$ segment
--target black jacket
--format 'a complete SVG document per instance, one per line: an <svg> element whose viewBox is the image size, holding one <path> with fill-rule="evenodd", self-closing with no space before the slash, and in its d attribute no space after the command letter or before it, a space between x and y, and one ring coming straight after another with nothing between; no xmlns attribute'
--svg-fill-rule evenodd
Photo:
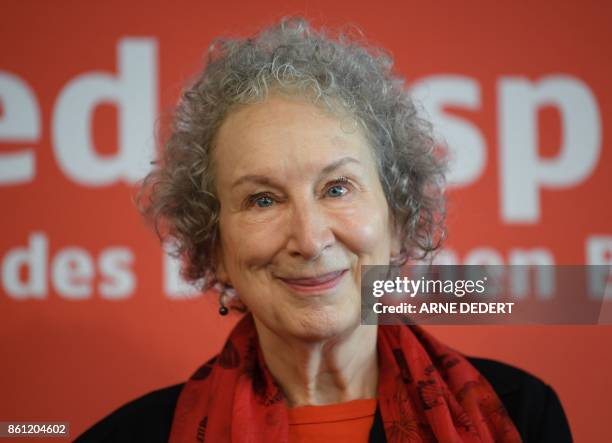
<svg viewBox="0 0 612 443"><path fill-rule="evenodd" d="M567 420L557 395L550 387L535 377L517 368L491 360L475 358L468 358L474 367L489 381L506 408L525 443L560 443L573 442ZM96 424L76 439L77 443L116 442L143 442L154 443L167 441L178 396L184 384L179 384L152 392L123 406ZM370 436L370 443L381 443L386 441L381 417L378 409Z"/></svg>

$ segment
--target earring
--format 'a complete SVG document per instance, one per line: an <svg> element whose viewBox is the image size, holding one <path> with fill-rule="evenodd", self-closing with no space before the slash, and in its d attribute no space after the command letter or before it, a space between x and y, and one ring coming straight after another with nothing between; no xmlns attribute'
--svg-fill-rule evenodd
<svg viewBox="0 0 612 443"><path fill-rule="evenodd" d="M229 313L229 309L228 308L225 304L226 291L226 287L225 285L221 288L220 292L219 297L220 308L219 306L219 313L221 316L225 316Z"/></svg>
<svg viewBox="0 0 612 443"><path fill-rule="evenodd" d="M243 304L235 290L231 285L218 282L213 286L219 293L219 315L226 316L229 312L230 308L241 313L244 313L248 311L247 307Z"/></svg>

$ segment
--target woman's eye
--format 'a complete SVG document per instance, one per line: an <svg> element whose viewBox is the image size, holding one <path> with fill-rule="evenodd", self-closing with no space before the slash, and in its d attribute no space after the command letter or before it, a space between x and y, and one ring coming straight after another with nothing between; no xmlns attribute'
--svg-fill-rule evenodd
<svg viewBox="0 0 612 443"><path fill-rule="evenodd" d="M273 199L269 196L260 196L253 199L253 203L258 207L261 208L265 208L271 206L273 203Z"/></svg>
<svg viewBox="0 0 612 443"><path fill-rule="evenodd" d="M329 187L326 193L329 197L340 197L344 195L348 192L348 190L345 186L341 185L334 185L330 187Z"/></svg>

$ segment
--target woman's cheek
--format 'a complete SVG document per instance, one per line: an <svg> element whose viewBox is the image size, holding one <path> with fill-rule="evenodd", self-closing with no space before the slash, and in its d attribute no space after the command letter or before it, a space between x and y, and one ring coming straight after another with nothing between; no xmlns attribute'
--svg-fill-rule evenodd
<svg viewBox="0 0 612 443"><path fill-rule="evenodd" d="M227 243L230 254L234 256L234 260L240 268L249 268L264 265L270 262L282 244L283 240L282 236L281 217L271 218L264 220L251 218L247 219L243 218L231 224L230 234L230 238Z"/></svg>
<svg viewBox="0 0 612 443"><path fill-rule="evenodd" d="M378 250L385 247L385 244L388 240L387 224L377 212L379 211L365 210L355 212L341 220L339 232L339 240L344 243L354 254L374 254Z"/></svg>

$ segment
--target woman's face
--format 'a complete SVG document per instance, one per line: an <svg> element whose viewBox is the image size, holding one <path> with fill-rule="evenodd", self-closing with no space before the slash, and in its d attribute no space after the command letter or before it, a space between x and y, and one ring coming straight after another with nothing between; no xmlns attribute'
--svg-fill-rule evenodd
<svg viewBox="0 0 612 443"><path fill-rule="evenodd" d="M379 180L373 154L363 134L356 124L347 125L309 102L272 95L264 102L245 106L230 114L218 131L214 156L217 190L221 205L218 278L234 287L244 303L254 315L257 324L282 337L294 337L306 340L320 340L349 332L360 323L360 269L361 265L388 264L391 255L398 252L397 241L392 233L389 209Z"/></svg>

